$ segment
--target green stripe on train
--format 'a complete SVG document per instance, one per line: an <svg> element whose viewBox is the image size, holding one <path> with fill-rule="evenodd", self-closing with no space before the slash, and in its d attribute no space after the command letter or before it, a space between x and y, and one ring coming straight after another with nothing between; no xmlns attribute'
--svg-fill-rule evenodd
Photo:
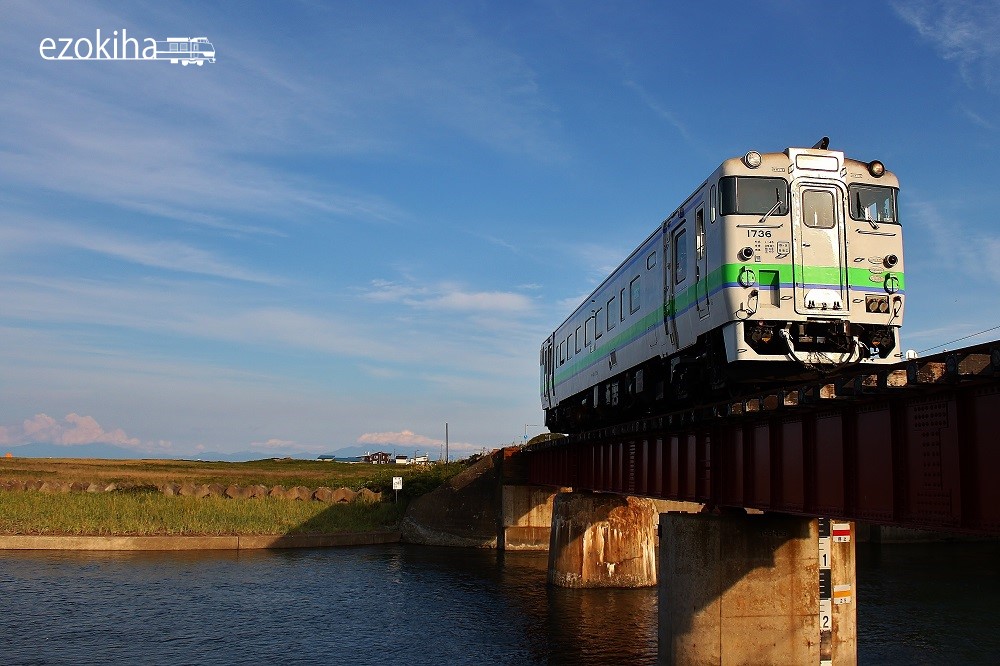
<svg viewBox="0 0 1000 666"><path fill-rule="evenodd" d="M636 339L651 326L662 324L666 315L671 316L695 305L696 289L693 284L677 294L662 307L658 307L652 312L614 332L605 331L597 342L594 351L581 351L555 371L554 377L557 384L575 375L599 361L612 350L620 349ZM793 283L793 266L789 264L773 264L755 263L751 264L725 264L710 273L702 292L703 299L705 291L712 293L724 285L738 283L741 271L754 270L755 285L760 283L762 270L778 274L778 284L788 285ZM888 271L881 273L874 273L866 268L848 267L848 282L850 287L876 291L881 290L886 276L890 274L898 278L900 291L906 288L903 272ZM840 283L840 273L837 267L807 266L804 271L805 283L834 286ZM872 276L878 276L878 281L872 280Z"/></svg>

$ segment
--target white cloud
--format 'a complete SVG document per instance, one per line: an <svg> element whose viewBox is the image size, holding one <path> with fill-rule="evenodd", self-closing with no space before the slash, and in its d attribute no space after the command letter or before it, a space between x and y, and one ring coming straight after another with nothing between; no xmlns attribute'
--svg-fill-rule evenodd
<svg viewBox="0 0 1000 666"><path fill-rule="evenodd" d="M151 445L144 446L140 440L129 436L120 428L105 430L92 416L81 416L75 413L70 413L61 421L40 413L29 419L25 419L20 426L5 426L0 429L0 444L8 445L32 443L48 443L68 446L99 443L134 448L149 449Z"/></svg>
<svg viewBox="0 0 1000 666"><path fill-rule="evenodd" d="M366 433L360 436L357 441L361 444L371 444L377 446L383 446L394 445L404 447L413 447L438 448L445 445L445 440L417 434L409 430L403 430L395 432L378 432ZM478 451L483 448L479 445L463 442L448 441L449 451L461 451L465 452Z"/></svg>

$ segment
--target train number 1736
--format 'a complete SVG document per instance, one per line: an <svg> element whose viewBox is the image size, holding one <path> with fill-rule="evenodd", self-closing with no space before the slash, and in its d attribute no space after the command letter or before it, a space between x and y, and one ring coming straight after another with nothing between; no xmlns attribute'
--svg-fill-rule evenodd
<svg viewBox="0 0 1000 666"><path fill-rule="evenodd" d="M770 238L772 234L771 230L759 229L747 229L748 237L755 238Z"/></svg>

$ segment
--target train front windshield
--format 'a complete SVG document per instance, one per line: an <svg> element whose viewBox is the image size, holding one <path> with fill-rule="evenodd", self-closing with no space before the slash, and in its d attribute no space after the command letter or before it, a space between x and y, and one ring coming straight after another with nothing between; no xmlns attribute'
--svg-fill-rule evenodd
<svg viewBox="0 0 1000 666"><path fill-rule="evenodd" d="M762 215L772 210L780 200L780 204L771 214L781 216L788 214L788 184L783 178L732 176L722 178L720 183L721 205L721 215L737 214Z"/></svg>
<svg viewBox="0 0 1000 666"><path fill-rule="evenodd" d="M893 223L897 222L895 201L896 197L896 189L888 187L870 185L852 184L849 189L850 214L853 219L874 222L882 222Z"/></svg>

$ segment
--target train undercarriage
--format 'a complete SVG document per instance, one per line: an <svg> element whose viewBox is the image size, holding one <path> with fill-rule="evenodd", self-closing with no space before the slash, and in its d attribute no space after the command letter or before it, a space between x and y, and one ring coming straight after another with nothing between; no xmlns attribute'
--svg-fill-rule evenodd
<svg viewBox="0 0 1000 666"><path fill-rule="evenodd" d="M897 345L896 330L891 326L855 324L844 321L817 320L797 322L760 321L744 322L742 342L754 352L753 360L728 361L724 332L720 328L699 337L697 343L673 356L652 358L562 401L544 415L549 431L570 434L664 413L703 402L711 402L790 381L810 381L863 361L887 361Z"/></svg>

